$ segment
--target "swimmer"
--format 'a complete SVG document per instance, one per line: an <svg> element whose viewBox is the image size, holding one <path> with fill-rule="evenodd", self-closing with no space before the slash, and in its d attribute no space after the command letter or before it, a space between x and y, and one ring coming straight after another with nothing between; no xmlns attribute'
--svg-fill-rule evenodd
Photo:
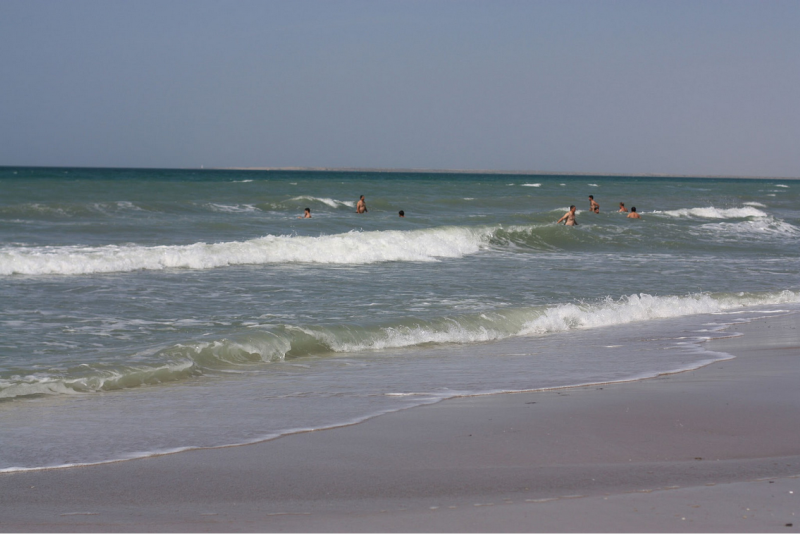
<svg viewBox="0 0 800 534"><path fill-rule="evenodd" d="M361 214L365 213L368 211L366 206L365 201L364 195L361 195L356 207L356 213Z"/></svg>
<svg viewBox="0 0 800 534"><path fill-rule="evenodd" d="M571 205L569 211L557 221L557 225L558 224L565 220L565 226L577 226L578 224L575 217L576 207L573 205Z"/></svg>
<svg viewBox="0 0 800 534"><path fill-rule="evenodd" d="M618 211L619 212L623 213L627 213L628 211L623 202L621 202L619 203L620 207Z"/></svg>
<svg viewBox="0 0 800 534"><path fill-rule="evenodd" d="M627 218L641 219L641 216L636 212L636 208L634 207L632 207L630 212L627 216Z"/></svg>
<svg viewBox="0 0 800 534"><path fill-rule="evenodd" d="M297 218L311 218L310 208L305 208L303 217L302 215Z"/></svg>
<svg viewBox="0 0 800 534"><path fill-rule="evenodd" d="M589 195L588 197L590 202L590 211L594 213L599 213L599 205L594 199L593 195Z"/></svg>
<svg viewBox="0 0 800 534"><path fill-rule="evenodd" d="M400 218L404 218L405 215L403 210L400 210L399 212L399 216Z"/></svg>

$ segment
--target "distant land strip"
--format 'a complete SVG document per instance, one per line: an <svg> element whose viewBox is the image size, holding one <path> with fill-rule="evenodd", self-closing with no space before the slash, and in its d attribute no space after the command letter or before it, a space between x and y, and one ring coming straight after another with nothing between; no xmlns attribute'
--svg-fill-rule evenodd
<svg viewBox="0 0 800 534"><path fill-rule="evenodd" d="M322 167L212 167L205 168L200 169L212 170L265 171L305 171L328 172L363 172L386 173L414 173L437 174L485 174L508 175L543 176L612 177L643 177L666 178L705 178L738 179L800 180L800 177L774 176L720 175L682 174L656 173L604 173L539 171L523 170L484 170L462 169L376 168L344 168Z"/></svg>

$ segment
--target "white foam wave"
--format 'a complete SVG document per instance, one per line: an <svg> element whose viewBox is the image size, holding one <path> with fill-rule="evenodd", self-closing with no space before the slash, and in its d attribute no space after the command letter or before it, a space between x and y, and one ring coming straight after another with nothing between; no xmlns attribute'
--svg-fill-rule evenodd
<svg viewBox="0 0 800 534"><path fill-rule="evenodd" d="M462 344L467 344L491 341L507 338L515 334L500 328L494 328L483 325L471 328L454 319L439 325L435 324L429 324L412 327L387 327L372 335L357 341L342 339L324 332L304 330L305 333L318 339L331 348L335 352L347 353L368 350L378 350L411 347L430 343L441 344L457 343Z"/></svg>
<svg viewBox="0 0 800 534"><path fill-rule="evenodd" d="M58 207L54 207L36 203L28 204L25 207L31 211L36 213L40 213L50 215L54 214L60 216L69 216L69 213L64 208Z"/></svg>
<svg viewBox="0 0 800 534"><path fill-rule="evenodd" d="M598 184L590 183L592 184L588 184L588 186L593 187L599 187L599 185Z"/></svg>
<svg viewBox="0 0 800 534"><path fill-rule="evenodd" d="M784 291L779 293L714 296L703 294L684 296L654 296L646 294L635 294L616 299L609 298L593 304L562 304L545 308L541 307L499 310L492 312L440 318L429 321L417 321L413 324L398 324L359 329L341 327L289 326L282 332L267 332L241 340L227 340L198 343L184 348L176 346L174 356L190 357L202 366L211 365L283 360L292 350L305 354L321 351L326 352L348 353L412 347L428 344L469 344L495 341L518 336L538 336L580 329L596 328L700 314L725 312L758 305L800 302L800 293Z"/></svg>
<svg viewBox="0 0 800 534"><path fill-rule="evenodd" d="M116 204L119 209L131 210L136 211L145 211L133 203L129 201L118 201Z"/></svg>
<svg viewBox="0 0 800 534"><path fill-rule="evenodd" d="M764 304L800 303L800 293L783 291L778 293L713 296L706 294L683 296L654 296L646 294L635 294L616 299L609 298L594 304L563 304L546 308L533 308L515 309L442 319L409 326L385 326L372 331L357 333L350 331L343 333L328 329L314 328L295 328L300 332L316 340L334 352L350 352L410 347L431 343L443 344L447 343L468 344L499 340L516 336L537 336L579 329L587 329L701 314L716 313ZM266 360L276 357L271 353L261 355Z"/></svg>
<svg viewBox="0 0 800 534"><path fill-rule="evenodd" d="M750 295L744 294L715 297L705 294L686 296L653 296L646 294L635 294L616 300L610 298L599 304L590 305L564 304L548 309L540 316L528 322L521 333L538 335L571 330L620 325L636 322L726 311L756 305L800 302L800 294L788 290L773 294Z"/></svg>
<svg viewBox="0 0 800 534"><path fill-rule="evenodd" d="M785 188L789 188L789 186L788 185L780 184L776 184L775 187Z"/></svg>
<svg viewBox="0 0 800 534"><path fill-rule="evenodd" d="M521 184L521 186L526 187L539 187L543 184L539 183L526 184L528 183L524 184Z"/></svg>
<svg viewBox="0 0 800 534"><path fill-rule="evenodd" d="M744 205L759 208L766 208L767 206L761 203L757 202L745 202Z"/></svg>
<svg viewBox="0 0 800 534"><path fill-rule="evenodd" d="M422 230L356 232L316 237L294 236L268 236L242 242L226 242L213 244L197 243L189 245L148 247L135 245L92 247L65 246L59 247L0 247L0 275L68 275L169 269L173 268L208 269L234 265L289 263L344 264L365 264L393 261L435 261L440 258L457 258L478 252L489 240L498 227L442 227Z"/></svg>
<svg viewBox="0 0 800 534"><path fill-rule="evenodd" d="M298 196L289 200L296 201L319 202L329 206L333 208L338 208L343 206L350 207L354 208L356 205L356 201L342 201L334 199L309 196Z"/></svg>
<svg viewBox="0 0 800 534"><path fill-rule="evenodd" d="M240 213L258 211L258 208L252 205L248 204L226 205L222 204L210 203L208 205L211 210L219 212L228 213Z"/></svg>
<svg viewBox="0 0 800 534"><path fill-rule="evenodd" d="M0 399L6 399L37 395L70 395L135 387L150 384L157 384L181 379L192 375L198 372L196 365L192 360L187 359L155 366L128 367L90 372L87 376L71 378L41 375L15 376L5 379L0 379Z"/></svg>
<svg viewBox="0 0 800 534"><path fill-rule="evenodd" d="M739 218L758 217L766 217L768 214L751 205L750 206L739 208L718 208L714 207L690 208L685 208L676 210L656 211L650 212L653 214L664 215L671 217L689 217L700 218L723 219Z"/></svg>
<svg viewBox="0 0 800 534"><path fill-rule="evenodd" d="M703 224L701 228L706 231L710 231L717 235L717 238L727 238L734 241L740 238L749 236L758 237L770 236L771 237L782 237L795 238L800 236L800 229L791 224L781 220L777 220L769 217L752 220L733 223L711 223Z"/></svg>
<svg viewBox="0 0 800 534"><path fill-rule="evenodd" d="M43 374L0 379L0 399L37 395L66 395L120 389L184 379L199 375L207 368L224 369L232 366L256 364L284 359L292 350L297 354L318 354L330 351L344 353L410 347L433 343L440 344L468 344L499 340L517 336L534 336L710 313L728 313L754 306L800 303L800 294L789 290L776 293L711 295L663 296L635 294L588 304L566 303L548 307L519 308L419 321L409 324L397 324L355 329L351 327L285 326L272 331L257 332L236 338L175 345L158 353L166 361L150 366L125 366L115 369L89 370L87 376L70 378Z"/></svg>

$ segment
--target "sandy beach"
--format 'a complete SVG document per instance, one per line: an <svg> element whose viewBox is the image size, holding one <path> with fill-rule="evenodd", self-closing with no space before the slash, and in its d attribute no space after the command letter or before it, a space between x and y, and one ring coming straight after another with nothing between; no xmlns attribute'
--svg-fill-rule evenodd
<svg viewBox="0 0 800 534"><path fill-rule="evenodd" d="M153 458L86 467L0 475L0 528L4 531L654 531L796 531L800 529L800 364L800 313L760 319L727 329L738 336L709 342L707 348L737 356L697 370L642 381L537 392L461 398L378 417L358 425L293 435L254 445L187 452Z"/></svg>

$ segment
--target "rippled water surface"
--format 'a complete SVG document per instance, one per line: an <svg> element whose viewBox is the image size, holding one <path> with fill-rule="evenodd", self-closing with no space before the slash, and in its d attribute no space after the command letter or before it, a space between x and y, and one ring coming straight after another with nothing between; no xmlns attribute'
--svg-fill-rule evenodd
<svg viewBox="0 0 800 534"><path fill-rule="evenodd" d="M327 427L451 396L629 379L693 367L718 356L699 351L694 341L713 334L720 324L755 314L794 309L800 299L798 181L682 178L305 172L0 168L0 446L0 470L105 461L163 451L257 441L300 429ZM578 206L578 228L554 224L572 203ZM616 212L620 201L638 208L640 221ZM602 205L600 215L587 212L589 193ZM354 203L363 194L370 212L357 216ZM312 219L298 218L308 206Z"/></svg>

